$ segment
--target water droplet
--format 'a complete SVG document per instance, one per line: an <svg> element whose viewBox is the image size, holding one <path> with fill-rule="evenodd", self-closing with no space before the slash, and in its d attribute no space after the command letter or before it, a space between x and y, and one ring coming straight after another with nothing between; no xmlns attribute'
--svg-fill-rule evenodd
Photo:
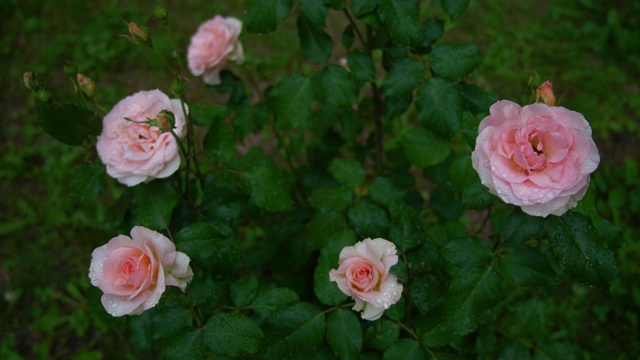
<svg viewBox="0 0 640 360"><path fill-rule="evenodd" d="M497 170L496 166L492 166L491 169L492 171L496 171Z"/></svg>
<svg viewBox="0 0 640 360"><path fill-rule="evenodd" d="M376 303L379 304L383 303L382 302L382 300L380 299L376 299Z"/></svg>
<svg viewBox="0 0 640 360"><path fill-rule="evenodd" d="M119 305L120 304L116 302L112 302L111 305L112 308L117 308Z"/></svg>
<svg viewBox="0 0 640 360"><path fill-rule="evenodd" d="M546 195L546 196L548 199L552 199L554 196L552 192L548 192Z"/></svg>
<svg viewBox="0 0 640 360"><path fill-rule="evenodd" d="M393 296L396 297L397 296L397 292L395 291L393 291Z"/></svg>
<svg viewBox="0 0 640 360"><path fill-rule="evenodd" d="M389 303L384 303L384 308L387 309L390 307Z"/></svg>

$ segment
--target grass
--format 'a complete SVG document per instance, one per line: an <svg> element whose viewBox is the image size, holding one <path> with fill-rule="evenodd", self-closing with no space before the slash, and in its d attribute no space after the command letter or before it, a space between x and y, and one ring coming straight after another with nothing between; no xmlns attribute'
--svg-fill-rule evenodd
<svg viewBox="0 0 640 360"><path fill-rule="evenodd" d="M83 161L83 151L57 143L42 131L36 122L37 101L18 81L26 70L36 71L43 76L48 87L59 90L62 97L73 97L72 89L61 70L60 60L70 60L77 63L81 72L93 78L98 86L99 102L110 105L136 90L159 87L168 89L171 80L162 70L162 62L119 36L126 32L126 20L150 25L157 48L168 53L169 41L152 18L152 3L109 2L9 0L0 9L0 55L3 60L0 105L4 115L0 129L0 259L0 287L3 297L0 313L0 358L54 358L91 359L133 357L137 350L128 349L123 329L126 320L107 318L105 314L90 313L87 303L100 297L86 277L92 250L115 234L102 226L108 215L109 194L119 189L109 184L107 194L98 202L88 203L72 196L74 180ZM594 176L599 214L621 230L621 246L616 255L620 274L608 293L577 284L550 297L543 308L548 321L556 322L557 335L583 347L593 357L631 358L640 351L638 340L640 288L636 280L640 272L636 261L640 255L639 230L635 222L640 214L638 168L639 156L637 146L640 133L640 89L634 80L640 75L640 17L640 1L622 1L612 5L593 0L523 1L489 0L472 1L468 10L446 36L448 40L476 43L482 50L484 63L472 76L477 84L505 98L524 103L530 101L535 85L551 79L562 105L584 114L591 124L602 156L601 167ZM291 55L298 50L294 19L290 18L272 35L243 34L248 66L256 70L260 83L267 84L284 69L305 71L305 65ZM218 12L241 17L248 1L220 2L185 1L170 4L170 18L183 49L199 23ZM188 92L198 101L212 98L201 83L190 83Z"/></svg>

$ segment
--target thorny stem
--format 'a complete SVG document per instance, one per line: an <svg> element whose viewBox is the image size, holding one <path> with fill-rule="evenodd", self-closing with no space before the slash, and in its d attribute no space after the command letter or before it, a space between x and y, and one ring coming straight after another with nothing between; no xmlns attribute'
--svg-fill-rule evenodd
<svg viewBox="0 0 640 360"><path fill-rule="evenodd" d="M193 305L190 306L190 311L192 314L197 324L198 328L201 328L202 326L202 325L195 311L195 306Z"/></svg>
<svg viewBox="0 0 640 360"><path fill-rule="evenodd" d="M379 173L382 169L383 158L382 145L382 106L382 98L380 90L375 82L371 82L371 86L373 94L373 100L375 128L375 141L376 165ZM370 25L367 25L367 36L368 42L366 43L368 48L369 56L372 57L373 46L372 41L372 29Z"/></svg>
<svg viewBox="0 0 640 360"><path fill-rule="evenodd" d="M186 108L186 99L184 94L180 94L180 99L182 111L186 118L188 128L187 135L187 142L188 146L189 156L193 157L193 162L195 167L197 179L203 187L204 178L195 155L195 146L194 129L192 120Z"/></svg>
<svg viewBox="0 0 640 360"><path fill-rule="evenodd" d="M432 359L437 359L437 358L433 352L425 345L424 344L421 339L415 332L405 325L400 321L396 321L396 323L408 333L430 354Z"/></svg>
<svg viewBox="0 0 640 360"><path fill-rule="evenodd" d="M335 310L347 307L351 307L351 306L355 305L355 301L354 303L349 303L336 306L323 311L323 312L321 313L326 314L330 312L335 311Z"/></svg>
<svg viewBox="0 0 640 360"><path fill-rule="evenodd" d="M180 71L184 71L185 67L183 62L182 57L175 41L175 39L171 30L170 26L168 24L168 20L167 23L165 27L178 60L178 63Z"/></svg>

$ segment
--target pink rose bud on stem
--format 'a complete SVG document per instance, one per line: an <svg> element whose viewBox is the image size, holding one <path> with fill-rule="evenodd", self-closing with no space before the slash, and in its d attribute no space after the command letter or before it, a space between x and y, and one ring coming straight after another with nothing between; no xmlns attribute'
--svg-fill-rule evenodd
<svg viewBox="0 0 640 360"><path fill-rule="evenodd" d="M167 286L176 286L184 292L188 283L193 277L193 272L189 265L190 260L187 255L176 250L174 243L162 234L144 227L136 226L131 231L131 237L120 235L110 240L107 244L93 250L89 276L92 284L104 292L101 301L106 311L114 317L137 314L153 307L158 303Z"/></svg>
<svg viewBox="0 0 640 360"><path fill-rule="evenodd" d="M390 268L398 262L395 245L391 242L380 238L373 239L367 238L351 246L344 247L339 256L339 269L332 269L329 273L330 281L336 282L341 291L354 299L356 303L352 310L361 311L361 318L372 321L379 319L385 310L398 301L401 297L403 286L397 283L397 278L389 272Z"/></svg>
<svg viewBox="0 0 640 360"><path fill-rule="evenodd" d="M79 86L81 90L87 97L92 98L95 93L95 85L94 81L90 78L82 74L78 73L76 78Z"/></svg>
<svg viewBox="0 0 640 360"><path fill-rule="evenodd" d="M555 96L552 88L553 84L549 81L545 81L542 85L537 88L535 95L535 103L542 102L550 106L555 106Z"/></svg>
<svg viewBox="0 0 640 360"><path fill-rule="evenodd" d="M518 206L529 215L545 217L551 214L559 216L577 205L588 189L591 174L598 166L600 159L597 147L592 138L592 131L586 119L579 113L557 106L552 107L543 103L532 104L523 107L510 101L502 100L491 106L489 115L480 122L475 149L472 153L472 165L479 175L481 182L505 202Z"/></svg>
<svg viewBox="0 0 640 360"><path fill-rule="evenodd" d="M128 26L130 37L128 37L133 43L141 45L149 43L149 37L148 30L144 27L140 26L133 22L129 22Z"/></svg>

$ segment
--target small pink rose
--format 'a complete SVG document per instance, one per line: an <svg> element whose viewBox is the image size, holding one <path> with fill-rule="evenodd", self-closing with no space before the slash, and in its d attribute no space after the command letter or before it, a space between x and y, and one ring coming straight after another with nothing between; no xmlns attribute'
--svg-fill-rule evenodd
<svg viewBox="0 0 640 360"><path fill-rule="evenodd" d="M389 273L390 268L398 262L395 245L385 239L377 238L372 240L368 238L357 243L353 246L347 246L340 252L338 269L333 269L329 271L330 281L335 281L342 292L354 299L356 303L352 310L361 311L362 318L371 321L379 319L384 311L400 299L403 288L397 281L396 277Z"/></svg>
<svg viewBox="0 0 640 360"><path fill-rule="evenodd" d="M177 136L182 137L186 132L186 120L179 100L170 98L159 90L138 92L120 101L103 119L103 128L102 133L98 138L96 146L98 154L105 165L108 174L122 183L131 186L157 178L165 178L173 174L180 167L180 157L177 141L170 132L162 132L160 128L141 123L150 119L155 119L160 112L167 110L171 111L175 117L175 126L173 130ZM128 122L125 118L133 120Z"/></svg>
<svg viewBox="0 0 640 360"><path fill-rule="evenodd" d="M231 17L225 18L218 15L213 18L201 24L198 30L192 37L187 52L188 66L193 75L198 76L203 75L203 80L206 84L215 85L220 84L219 72L228 60L234 61L240 63L244 60L243 48L238 38L242 28L242 22L235 18Z"/></svg>
<svg viewBox="0 0 640 360"><path fill-rule="evenodd" d="M175 245L165 236L155 231L137 225L131 231L131 237L120 235L110 240L107 244L97 248L93 251L89 274L92 285L100 288L104 293L101 299L103 305L108 313L115 317L130 314L139 314L157 304L166 286L176 286L185 291L187 284L193 278L193 273L189 265L190 260L188 256L176 250Z"/></svg>
<svg viewBox="0 0 640 360"><path fill-rule="evenodd" d="M479 175L482 183L504 201L521 207L524 212L534 216L561 215L576 206L587 190L589 183L589 176L598 166L600 159L597 147L592 139L590 126L582 115L562 107L553 107L540 103L521 107L513 102L502 100L491 106L489 115L481 121L475 149L472 153L472 165Z"/></svg>

